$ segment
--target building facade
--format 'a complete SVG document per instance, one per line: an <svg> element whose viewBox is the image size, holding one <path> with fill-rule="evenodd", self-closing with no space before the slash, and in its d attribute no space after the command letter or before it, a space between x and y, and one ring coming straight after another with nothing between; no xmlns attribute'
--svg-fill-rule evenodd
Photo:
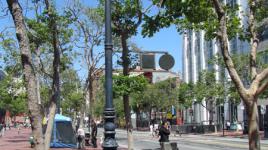
<svg viewBox="0 0 268 150"><path fill-rule="evenodd" d="M227 70L215 64L211 63L211 59L212 60L216 54L220 54L220 50L219 43L215 40L205 40L205 31L200 31L186 30L183 35L183 63L183 71L182 78L184 82L189 83L196 83L198 79L200 72L204 70L213 71L215 72L216 81L221 82L231 80L228 74ZM242 103L238 105L232 103L228 101L228 96L225 96L225 102L221 105L216 107L213 114L209 113L205 107L206 103L204 101L202 105L193 103L191 110L185 110L184 115L184 123L193 123L208 124L209 119L211 115L213 115L214 123L221 123L222 121L221 115L223 115L226 121L234 122L234 121L243 123L245 120L245 116L244 107ZM248 53L250 49L250 45L248 42L242 41L237 37L229 41L229 49L232 54L243 54ZM247 1L239 0L226 0L224 1L233 7L236 3L241 11L236 12L241 19L241 23L243 26L247 26L247 19L243 13L247 11ZM258 48L258 52L262 51L267 50L268 44L268 28L261 33L260 43ZM266 54L263 59L268 64L268 57ZM263 100L262 103L266 104L267 101Z"/></svg>

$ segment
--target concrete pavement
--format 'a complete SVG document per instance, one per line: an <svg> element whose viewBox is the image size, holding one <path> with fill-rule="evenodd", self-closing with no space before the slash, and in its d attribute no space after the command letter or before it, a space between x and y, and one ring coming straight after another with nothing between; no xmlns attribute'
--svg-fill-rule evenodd
<svg viewBox="0 0 268 150"><path fill-rule="evenodd" d="M180 137L179 135L170 134L170 141L173 142L177 142L180 149L181 150L231 150L229 149L236 150L244 150L248 149L248 139L246 138L240 138L232 137L228 136L224 137L214 135L192 134L184 134ZM157 137L152 137L149 132L139 131L133 131L134 141L135 150L151 149L155 149L159 148L159 144L158 139ZM116 132L117 141L120 145L124 146L128 146L127 145L126 131L124 130L117 129ZM261 140L261 149L268 149L268 140Z"/></svg>
<svg viewBox="0 0 268 150"><path fill-rule="evenodd" d="M30 148L29 138L31 133L31 129L27 128L22 128L20 131L20 133L18 133L18 129L14 128L11 128L11 130L6 130L4 136L0 137L0 149L3 150L32 150L31 146ZM102 148L99 142L101 140L98 140L98 148L94 148L87 146L85 150L102 150ZM51 148L51 150L76 150L76 148ZM126 148L119 147L118 150L126 150Z"/></svg>
<svg viewBox="0 0 268 150"><path fill-rule="evenodd" d="M171 134L170 139L171 142L177 142L180 150L230 150L228 149L237 150L244 150L248 149L248 142L247 138L224 137L213 135L205 135L183 134L182 136ZM4 136L0 138L0 149L7 150L31 150L30 145L28 141L31 130L29 129L22 128L19 135L17 129L13 128L11 130L7 130ZM154 137L150 136L149 132L143 131L133 131L134 140L134 144L135 150L142 150L155 149L153 150L159 149L158 137ZM116 129L116 138L118 143L120 147L118 150L127 150L121 147L127 147L127 141L126 130ZM268 149L268 140L261 140L261 149ZM102 150L100 143L98 143L98 148L86 147L86 150ZM103 134L103 129L99 127L98 134L98 138ZM55 148L51 150L72 150L69 148Z"/></svg>

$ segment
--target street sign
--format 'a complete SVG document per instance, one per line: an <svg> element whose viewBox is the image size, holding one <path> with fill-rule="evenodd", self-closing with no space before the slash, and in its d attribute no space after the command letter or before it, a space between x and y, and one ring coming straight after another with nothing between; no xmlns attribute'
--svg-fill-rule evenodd
<svg viewBox="0 0 268 150"><path fill-rule="evenodd" d="M167 54L165 54L161 56L159 60L159 65L162 69L167 70L171 69L174 65L175 64L175 60L174 59L171 55Z"/></svg>
<svg viewBox="0 0 268 150"><path fill-rule="evenodd" d="M145 53L147 54L142 54L141 57L141 65L142 69L155 69L155 55L153 54L149 54Z"/></svg>

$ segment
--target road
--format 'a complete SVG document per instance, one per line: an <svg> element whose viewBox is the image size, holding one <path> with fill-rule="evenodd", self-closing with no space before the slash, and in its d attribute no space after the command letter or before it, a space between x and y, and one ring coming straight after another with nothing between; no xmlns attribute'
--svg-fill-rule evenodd
<svg viewBox="0 0 268 150"><path fill-rule="evenodd" d="M174 136L173 133L170 137L170 141L173 142L177 142L178 146L180 150L247 150L248 146L247 139L245 139L226 137L207 136L201 135L182 135L180 138L177 134L177 136ZM160 148L159 144L158 139L157 137L153 137L149 135L149 132L145 132L135 131L133 132L134 142L134 146L135 150L156 150ZM124 130L117 129L116 132L116 138L119 145L119 146L123 147L127 147L127 138L126 131ZM261 149L268 149L268 140L262 140L261 143ZM99 129L99 133L103 133L103 129Z"/></svg>

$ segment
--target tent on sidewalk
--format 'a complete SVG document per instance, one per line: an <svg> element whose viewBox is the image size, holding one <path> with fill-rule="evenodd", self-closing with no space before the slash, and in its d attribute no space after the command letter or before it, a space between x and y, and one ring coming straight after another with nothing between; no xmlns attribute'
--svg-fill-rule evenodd
<svg viewBox="0 0 268 150"><path fill-rule="evenodd" d="M71 118L58 114L56 114L55 117L52 134L51 140L50 147L61 148L72 148L76 147L76 140L74 131L72 127L72 122Z"/></svg>

